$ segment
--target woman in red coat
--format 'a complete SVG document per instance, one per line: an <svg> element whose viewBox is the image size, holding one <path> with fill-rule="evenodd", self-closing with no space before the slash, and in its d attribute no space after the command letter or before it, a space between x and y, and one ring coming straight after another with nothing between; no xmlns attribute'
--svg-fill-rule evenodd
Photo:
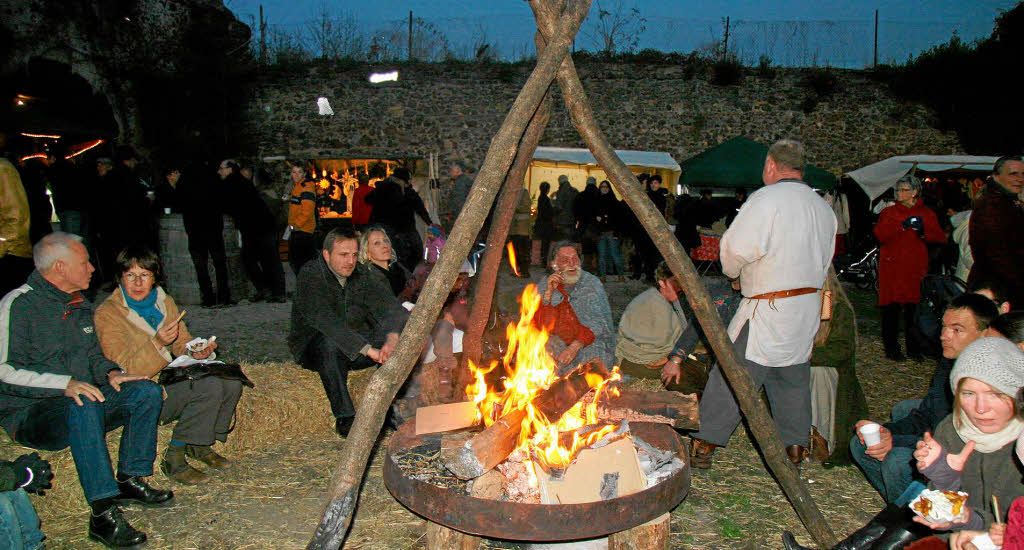
<svg viewBox="0 0 1024 550"><path fill-rule="evenodd" d="M895 189L897 202L883 210L873 232L881 244L879 263L879 304L882 309L881 328L886 357L899 362L903 357L898 340L900 310L903 312L907 353L911 358L920 359L921 355L918 342L911 336L911 328L914 324L917 304L921 299L920 284L928 269L928 251L926 243L943 243L946 237L939 225L935 213L920 201L920 182L916 177L908 176L897 182Z"/></svg>

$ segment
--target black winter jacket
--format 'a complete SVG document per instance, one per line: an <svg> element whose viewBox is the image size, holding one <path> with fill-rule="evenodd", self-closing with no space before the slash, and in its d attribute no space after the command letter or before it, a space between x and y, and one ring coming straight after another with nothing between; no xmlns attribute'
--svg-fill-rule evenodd
<svg viewBox="0 0 1024 550"><path fill-rule="evenodd" d="M939 359L928 390L920 405L910 412L907 417L883 425L892 433L894 446L915 448L917 440L921 439L926 431L935 433L936 425L952 412L953 397L950 385L950 374L954 364L954 360L943 357Z"/></svg>
<svg viewBox="0 0 1024 550"><path fill-rule="evenodd" d="M40 399L61 396L71 379L89 383L98 387L107 384L107 374L120 366L104 357L95 330L92 304L79 293L69 294L58 289L34 270L25 284L30 288L27 292L13 291L0 304L0 325L7 333L0 336L0 425L13 435L24 418L21 412ZM9 312L9 323L3 323Z"/></svg>
<svg viewBox="0 0 1024 550"><path fill-rule="evenodd" d="M383 279L368 272L366 265L358 264L343 288L321 255L303 266L297 279L297 290L292 310L290 333L288 339L290 351L298 362L302 363L308 344L320 333L335 345L350 359L357 359L363 347L391 332L400 333L408 315Z"/></svg>

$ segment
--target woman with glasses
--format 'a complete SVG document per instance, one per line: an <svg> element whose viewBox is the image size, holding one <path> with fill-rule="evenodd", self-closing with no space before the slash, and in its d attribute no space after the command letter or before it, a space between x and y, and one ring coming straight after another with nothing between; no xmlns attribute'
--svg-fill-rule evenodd
<svg viewBox="0 0 1024 550"><path fill-rule="evenodd" d="M185 346L193 337L182 320L176 303L157 283L160 273L159 259L155 253L143 246L129 246L120 252L115 263L120 272L118 288L96 309L95 324L98 338L105 355L129 373L154 377L176 357L187 354L196 359L215 359L216 341L196 351L189 351ZM178 420L161 463L161 469L169 478L183 484L193 485L205 480L207 475L191 466L185 457L192 458L218 469L226 467L229 461L212 449L216 440L225 443L242 389L240 381L209 377L164 386L165 398L160 419L161 425Z"/></svg>
<svg viewBox="0 0 1024 550"><path fill-rule="evenodd" d="M920 343L915 339L912 329L915 323L917 305L921 298L921 281L928 272L929 260L927 244L937 244L945 242L946 236L939 225L935 213L924 205L920 197L921 183L916 177L909 175L895 183L896 203L882 210L873 231L880 243L878 303L882 310L881 327L885 356L892 361L902 361L904 357L899 344L899 317L903 314L907 355L916 360L921 360Z"/></svg>

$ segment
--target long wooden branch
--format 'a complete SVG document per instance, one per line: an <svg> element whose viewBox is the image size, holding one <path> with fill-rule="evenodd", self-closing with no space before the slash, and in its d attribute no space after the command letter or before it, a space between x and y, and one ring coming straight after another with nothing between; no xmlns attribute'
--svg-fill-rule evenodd
<svg viewBox="0 0 1024 550"><path fill-rule="evenodd" d="M617 156L596 121L571 58L567 57L562 62L557 79L562 90L572 121L598 162L651 236L673 272L683 284L687 298L707 336L725 376L736 394L741 409L751 426L753 436L764 453L768 465L810 534L822 547L832 547L837 539L817 507L797 470L789 460L770 414L755 391L750 377L734 352L732 343L704 285L700 281L691 261L670 230L665 219L641 190L638 180ZM541 33L548 40L556 36L556 23L560 9L559 0L532 0L531 5Z"/></svg>
<svg viewBox="0 0 1024 550"><path fill-rule="evenodd" d="M458 270L468 253L473 240L497 194L499 183L510 167L527 124L543 98L589 9L589 0L574 0L552 27L547 48L538 55L537 65L527 80L490 145L483 164L443 251L426 283L392 356L371 378L353 424L332 475L328 499L321 519L308 545L308 549L335 550L344 542L359 495L359 490L371 451L382 427L386 412L400 387L408 377L457 275Z"/></svg>
<svg viewBox="0 0 1024 550"><path fill-rule="evenodd" d="M464 342L462 362L459 372L467 372L468 360L480 365L484 332L490 315L504 244L507 239L511 223L522 192L524 192L523 183L532 158L550 118L551 110L550 90L533 115L520 143L514 162L505 179L486 242L487 247L478 271L472 302L472 307ZM518 258L519 262L530 262L529 258Z"/></svg>

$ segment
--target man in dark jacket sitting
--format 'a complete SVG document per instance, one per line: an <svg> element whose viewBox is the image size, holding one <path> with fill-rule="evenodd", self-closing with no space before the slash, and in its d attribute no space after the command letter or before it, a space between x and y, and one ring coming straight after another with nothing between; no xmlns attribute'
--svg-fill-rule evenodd
<svg viewBox="0 0 1024 550"><path fill-rule="evenodd" d="M115 502L130 499L148 505L164 504L174 496L171 492L152 488L141 478L152 475L156 449L156 431L162 405L162 389L144 376L127 374L103 355L95 331L91 304L80 293L88 287L94 269L79 236L56 231L40 240L32 250L36 270L30 275L26 284L6 294L0 305L0 424L19 445L51 451L70 447L83 492L92 509L89 526L89 537L113 548L133 547L146 541L146 535L130 527ZM116 477L106 447L105 432L123 426Z"/></svg>
<svg viewBox="0 0 1024 550"><path fill-rule="evenodd" d="M892 413L892 421L882 425L880 431L881 443L866 447L859 430L868 420L860 420L856 426L858 431L850 441L851 455L872 485L889 504L895 502L911 483L915 469L913 455L917 442L927 432L933 432L938 423L952 412L953 394L950 385L950 374L956 359L967 345L982 336L993 319L999 315L994 303L983 295L970 293L957 297L948 304L942 319L941 345L943 357L939 359L926 395L922 400L912 399L895 404Z"/></svg>
<svg viewBox="0 0 1024 550"><path fill-rule="evenodd" d="M335 418L335 427L338 434L346 437L354 420L355 410L347 388L347 377L350 370L364 368L385 362L394 350L407 315L391 291L380 278L372 276L357 260L359 242L351 229L335 228L325 236L321 258L305 263L298 276L289 337L289 348L302 367L319 372Z"/></svg>

